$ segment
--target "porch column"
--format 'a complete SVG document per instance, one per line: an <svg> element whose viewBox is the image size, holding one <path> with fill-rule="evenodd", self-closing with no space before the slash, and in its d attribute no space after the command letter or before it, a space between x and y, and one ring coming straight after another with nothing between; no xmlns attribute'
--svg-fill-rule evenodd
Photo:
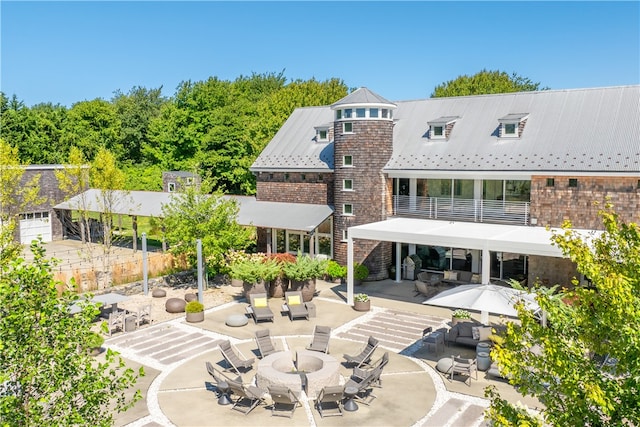
<svg viewBox="0 0 640 427"><path fill-rule="evenodd" d="M347 305L354 305L354 283L353 248L353 239L350 237L348 237L347 242Z"/></svg>
<svg viewBox="0 0 640 427"><path fill-rule="evenodd" d="M267 228L266 231L266 252L267 254L271 254L272 252L272 230L271 228Z"/></svg>
<svg viewBox="0 0 640 427"><path fill-rule="evenodd" d="M482 271L481 269L482 277L482 284L490 284L491 260L490 253L489 249L485 247L482 251Z"/></svg>
<svg viewBox="0 0 640 427"><path fill-rule="evenodd" d="M132 243L133 253L137 252L138 234L138 229L137 216L133 215L131 216L132 222ZM121 223L121 216L119 216L119 220Z"/></svg>
<svg viewBox="0 0 640 427"><path fill-rule="evenodd" d="M402 243L400 242L396 242L396 257L395 261L396 267L395 280L396 284L401 282L401 278L402 262L401 255Z"/></svg>

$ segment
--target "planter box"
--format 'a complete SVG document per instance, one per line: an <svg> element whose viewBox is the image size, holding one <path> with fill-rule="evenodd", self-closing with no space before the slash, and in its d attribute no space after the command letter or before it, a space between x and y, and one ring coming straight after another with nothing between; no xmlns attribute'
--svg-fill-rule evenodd
<svg viewBox="0 0 640 427"><path fill-rule="evenodd" d="M355 301L354 302L354 307L353 305L354 310L359 311L369 311L370 309L370 305L371 301L369 300L365 302Z"/></svg>
<svg viewBox="0 0 640 427"><path fill-rule="evenodd" d="M303 299L303 302L308 302L312 300L314 296L316 289L316 278L307 280L301 281L290 280L290 289L293 291L301 291Z"/></svg>
<svg viewBox="0 0 640 427"><path fill-rule="evenodd" d="M190 323L195 323L204 321L204 312L197 312L195 313L186 313L186 321Z"/></svg>

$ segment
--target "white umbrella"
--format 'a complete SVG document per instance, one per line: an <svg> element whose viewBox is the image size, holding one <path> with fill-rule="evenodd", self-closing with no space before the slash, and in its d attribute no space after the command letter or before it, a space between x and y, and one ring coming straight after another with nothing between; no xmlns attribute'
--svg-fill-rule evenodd
<svg viewBox="0 0 640 427"><path fill-rule="evenodd" d="M508 287L492 284L471 284L467 285L462 285L443 292L423 302L422 304L481 311L481 323L488 324L488 313L500 314L513 317L518 316L514 306L519 300L523 300L527 308L534 310L539 308L534 294Z"/></svg>

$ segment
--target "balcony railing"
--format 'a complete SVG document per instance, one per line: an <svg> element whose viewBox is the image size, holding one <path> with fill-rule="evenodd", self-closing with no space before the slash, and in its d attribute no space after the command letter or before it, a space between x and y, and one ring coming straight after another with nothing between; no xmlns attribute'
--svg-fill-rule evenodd
<svg viewBox="0 0 640 427"><path fill-rule="evenodd" d="M393 214L399 216L407 216L433 219L452 220L506 224L529 225L530 219L530 202L471 199L460 199L427 197L393 196Z"/></svg>

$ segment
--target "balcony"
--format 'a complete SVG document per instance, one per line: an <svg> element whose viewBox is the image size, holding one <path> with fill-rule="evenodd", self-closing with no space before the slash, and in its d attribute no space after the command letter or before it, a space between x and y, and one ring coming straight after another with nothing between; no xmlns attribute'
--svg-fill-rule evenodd
<svg viewBox="0 0 640 427"><path fill-rule="evenodd" d="M471 199L460 199L427 197L393 196L393 216L407 216L420 218L503 224L530 225L530 202Z"/></svg>

